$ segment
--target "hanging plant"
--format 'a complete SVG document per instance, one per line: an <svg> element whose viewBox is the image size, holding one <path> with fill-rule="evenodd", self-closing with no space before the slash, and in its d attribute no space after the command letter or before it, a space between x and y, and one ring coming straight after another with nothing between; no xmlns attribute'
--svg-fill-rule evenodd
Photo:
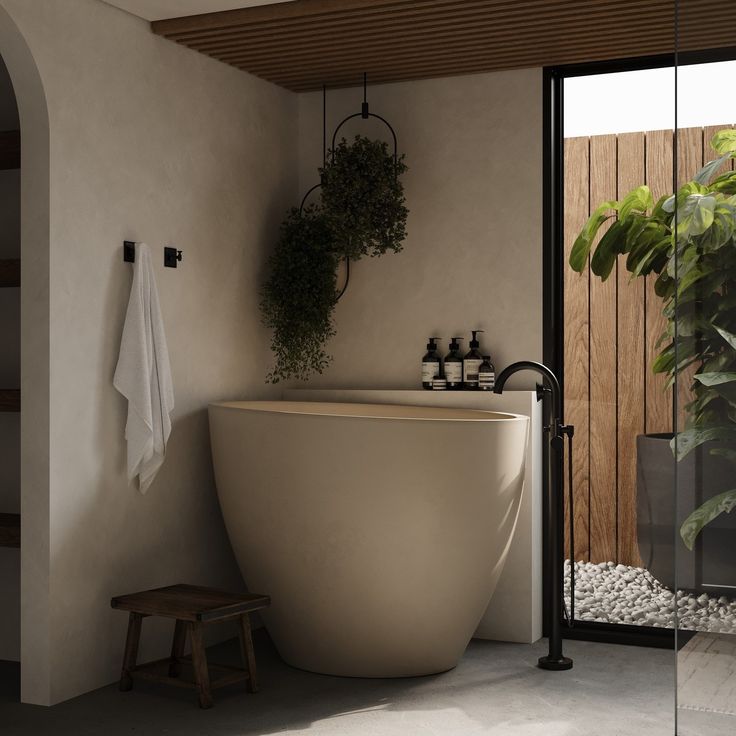
<svg viewBox="0 0 736 736"><path fill-rule="evenodd" d="M337 289L337 266L341 260L357 261L364 255L377 256L389 251L401 251L406 232L407 211L400 175L407 170L402 157L393 157L385 143L357 135L350 145L343 139L331 154L328 162L320 172L322 176L322 203L300 210L292 208L282 226L279 241L269 261L269 276L261 291L261 310L264 324L273 331L271 347L275 357L275 366L266 378L271 384L292 378L306 380L314 373L322 373L332 360L325 348L327 342L334 334L333 311L339 297Z"/></svg>
<svg viewBox="0 0 736 736"><path fill-rule="evenodd" d="M344 256L354 261L365 255L373 256L382 255L388 251L399 252L402 248L406 233L407 210L400 176L407 171L403 155L395 159L385 142L357 135L350 145L344 138L330 153L326 165L320 170L322 185L322 205L329 224Z"/></svg>
<svg viewBox="0 0 736 736"><path fill-rule="evenodd" d="M260 305L264 324L273 331L271 345L276 361L275 366L266 378L268 382L275 383L290 378L305 380L314 372L321 373L331 361L323 346L335 333L332 316L337 294L336 285L336 272L339 255L335 252L333 235L320 208L311 205L302 212L295 208L291 210L282 224L279 240L269 262L269 276L262 289Z"/></svg>

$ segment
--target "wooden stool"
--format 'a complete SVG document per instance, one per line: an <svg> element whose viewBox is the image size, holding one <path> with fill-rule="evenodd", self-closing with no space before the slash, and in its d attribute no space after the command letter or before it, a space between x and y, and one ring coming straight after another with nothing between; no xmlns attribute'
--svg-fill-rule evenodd
<svg viewBox="0 0 736 736"><path fill-rule="evenodd" d="M247 679L247 688L250 693L258 691L256 667L249 616L251 612L267 607L270 603L269 596L252 594L233 594L202 587L181 584L117 597L111 600L111 607L130 612L120 684L120 691L132 690L134 676L145 679L198 689L200 708L210 708L213 704L211 690ZM212 664L212 668L229 672L211 684L202 633L203 625L238 618L243 668ZM171 654L169 658L140 665L136 665L142 620L146 616L159 616L176 619ZM183 657L187 634L191 642L194 682L179 679L182 661L190 658ZM168 663L168 676L155 672Z"/></svg>

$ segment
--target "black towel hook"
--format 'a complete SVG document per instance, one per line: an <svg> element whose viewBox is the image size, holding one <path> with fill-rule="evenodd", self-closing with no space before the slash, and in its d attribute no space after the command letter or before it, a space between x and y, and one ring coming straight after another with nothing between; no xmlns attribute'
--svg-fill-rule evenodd
<svg viewBox="0 0 736 736"><path fill-rule="evenodd" d="M168 246L164 248L164 267L177 268L178 262L182 262L182 251L172 246ZM125 240L123 244L124 248L123 257L124 262L135 263L136 246L136 242Z"/></svg>

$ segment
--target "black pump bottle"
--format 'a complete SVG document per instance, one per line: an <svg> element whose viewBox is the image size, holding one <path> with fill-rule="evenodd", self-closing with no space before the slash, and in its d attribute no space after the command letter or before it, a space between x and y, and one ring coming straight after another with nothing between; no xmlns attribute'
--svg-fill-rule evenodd
<svg viewBox="0 0 736 736"><path fill-rule="evenodd" d="M437 352L437 348L436 341L440 339L439 337L430 337L427 346L427 351L422 360L422 385L424 389L432 390L433 386L433 378L441 376L441 360Z"/></svg>
<svg viewBox="0 0 736 736"><path fill-rule="evenodd" d="M463 359L463 384L465 389L474 390L479 388L479 369L483 361L483 357L479 351L480 344L477 338L477 334L483 332L483 330L472 330L472 338L470 342L470 349Z"/></svg>
<svg viewBox="0 0 736 736"><path fill-rule="evenodd" d="M459 342L463 339L458 337L453 337L449 347L450 351L444 359L444 368L447 385L447 390L458 390L462 388L463 384L463 361L460 352L460 347Z"/></svg>

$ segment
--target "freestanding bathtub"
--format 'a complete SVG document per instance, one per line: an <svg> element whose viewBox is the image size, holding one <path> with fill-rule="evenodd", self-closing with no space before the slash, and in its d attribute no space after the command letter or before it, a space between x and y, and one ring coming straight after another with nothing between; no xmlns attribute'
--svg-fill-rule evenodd
<svg viewBox="0 0 736 736"><path fill-rule="evenodd" d="M283 659L296 667L327 674L370 677L412 676L440 672L456 666L493 595L514 530L522 492L528 418L486 411L407 406L266 401L217 403L209 407L211 440L218 494L228 534L245 580L251 590L271 594L272 602L263 619Z"/></svg>

